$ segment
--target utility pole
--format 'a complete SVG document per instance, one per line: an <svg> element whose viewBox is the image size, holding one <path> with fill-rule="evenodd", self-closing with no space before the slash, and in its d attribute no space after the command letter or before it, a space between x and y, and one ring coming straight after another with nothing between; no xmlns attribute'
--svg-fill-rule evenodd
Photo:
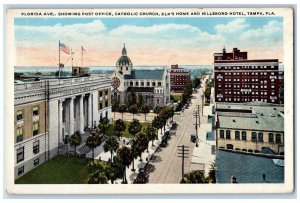
<svg viewBox="0 0 300 203"><path fill-rule="evenodd" d="M198 147L198 121L197 123L198 119L198 111L196 111L194 115L196 120L195 119L196 123L193 125L195 125L196 135L196 147Z"/></svg>
<svg viewBox="0 0 300 203"><path fill-rule="evenodd" d="M178 157L182 158L182 181L184 178L184 159L187 158L188 158L189 150L188 148L190 147L182 145L180 146L178 146Z"/></svg>
<svg viewBox="0 0 300 203"><path fill-rule="evenodd" d="M199 121L199 129L200 127L200 105L198 105L198 109Z"/></svg>

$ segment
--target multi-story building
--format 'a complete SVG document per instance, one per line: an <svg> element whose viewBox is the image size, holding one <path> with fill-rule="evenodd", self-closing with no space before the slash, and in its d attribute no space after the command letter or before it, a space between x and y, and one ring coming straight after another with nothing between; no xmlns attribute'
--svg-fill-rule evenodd
<svg viewBox="0 0 300 203"><path fill-rule="evenodd" d="M173 91L178 92L183 91L185 85L190 81L191 77L190 71L187 70L183 68L179 68L177 64L175 65L171 65L170 77L171 87L171 91Z"/></svg>
<svg viewBox="0 0 300 203"><path fill-rule="evenodd" d="M139 69L133 70L133 64L131 60L127 55L127 51L124 44L124 48L122 50L122 54L117 61L116 66L116 70L113 72L112 77L111 86L113 98L120 104L130 104L135 96L137 101L142 101L147 104L151 107L159 106L163 106L170 102L170 75L169 71L165 68L161 69L149 70L151 69L143 70Z"/></svg>
<svg viewBox="0 0 300 203"><path fill-rule="evenodd" d="M214 53L214 68L215 90L215 102L232 102L236 103L256 101L279 104L280 103L279 94L279 83L278 74L279 70L278 68L279 64L278 59L247 60L247 52L241 52L237 48L233 48L233 52L227 53L225 47L222 53Z"/></svg>
<svg viewBox="0 0 300 203"><path fill-rule="evenodd" d="M282 105L268 104L260 102L255 102L251 103L245 104L221 103L216 103L216 128L217 148L233 150L243 152L259 153L272 152L275 154L284 154L284 108Z"/></svg>
<svg viewBox="0 0 300 203"><path fill-rule="evenodd" d="M90 128L94 127L98 124L101 117L106 117L111 118L111 81L109 76L103 75L95 75L88 77L76 77L65 79L51 79L39 81L19 83L14 85L15 90L14 94L15 118L15 169L15 178L19 177L32 169L38 165L58 155L61 148L65 142L66 135L71 135L77 131L83 134Z"/></svg>

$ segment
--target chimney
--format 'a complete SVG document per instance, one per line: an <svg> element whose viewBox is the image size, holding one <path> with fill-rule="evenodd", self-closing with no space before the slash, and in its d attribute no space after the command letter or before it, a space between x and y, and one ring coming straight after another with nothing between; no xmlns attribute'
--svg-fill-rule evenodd
<svg viewBox="0 0 300 203"><path fill-rule="evenodd" d="M231 178L231 183L237 183L237 181L235 180L237 180L236 176L232 175Z"/></svg>

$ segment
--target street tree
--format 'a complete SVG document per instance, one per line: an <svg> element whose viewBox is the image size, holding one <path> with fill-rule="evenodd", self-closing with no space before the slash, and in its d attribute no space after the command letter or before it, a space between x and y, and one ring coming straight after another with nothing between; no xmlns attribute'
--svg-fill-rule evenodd
<svg viewBox="0 0 300 203"><path fill-rule="evenodd" d="M129 107L129 112L132 113L133 117L134 120L134 114L137 114L138 112L138 108L136 104L134 104Z"/></svg>
<svg viewBox="0 0 300 203"><path fill-rule="evenodd" d="M155 140L156 136L157 136L156 131L154 127L147 127L145 131L145 135L146 134L149 141L152 141L152 146L154 146L153 141ZM148 152L148 149L147 150Z"/></svg>
<svg viewBox="0 0 300 203"><path fill-rule="evenodd" d="M157 114L158 115L161 109L161 107L157 105L157 106L154 107L153 112Z"/></svg>
<svg viewBox="0 0 300 203"><path fill-rule="evenodd" d="M129 133L133 135L133 137L142 130L142 126L139 121L140 120L135 119L129 124L128 131Z"/></svg>
<svg viewBox="0 0 300 203"><path fill-rule="evenodd" d="M142 105L141 110L142 114L143 112L145 116L145 122L146 120L146 113L147 115L150 111L150 107L146 104L143 104L145 105Z"/></svg>
<svg viewBox="0 0 300 203"><path fill-rule="evenodd" d="M104 117L105 118L100 118L99 125L98 126L103 134L107 133L106 132L106 130L109 126L109 122L110 122L108 118Z"/></svg>
<svg viewBox="0 0 300 203"><path fill-rule="evenodd" d="M142 157L141 156L143 152L147 149L148 152L148 145L149 141L147 135L144 133L139 133L136 137L136 143L138 146L138 150L140 158L140 161L142 161Z"/></svg>
<svg viewBox="0 0 300 203"><path fill-rule="evenodd" d="M160 123L159 125L160 120L159 122L159 117L154 117L154 119L152 121L152 127L156 129L157 135L156 134L156 139L158 139L158 131L160 128Z"/></svg>
<svg viewBox="0 0 300 203"><path fill-rule="evenodd" d="M127 168L130 164L132 160L131 156L130 155L131 151L128 147L124 146L123 146L117 150L117 161L122 164L124 172L123 170L123 183L127 184L126 171L126 166Z"/></svg>
<svg viewBox="0 0 300 203"><path fill-rule="evenodd" d="M99 145L100 147L101 142L101 138L99 134L97 132L93 131L94 132L91 132L86 141L86 145L90 148L92 149L92 159L94 159L94 149L98 147Z"/></svg>
<svg viewBox="0 0 300 203"><path fill-rule="evenodd" d="M122 104L119 108L119 112L122 114L122 119L123 121L123 117L124 111L125 113L127 109L126 105Z"/></svg>
<svg viewBox="0 0 300 203"><path fill-rule="evenodd" d="M121 119L119 119L115 121L114 124L114 130L118 132L117 136L120 138L122 136L122 132L126 130L126 126L125 122Z"/></svg>
<svg viewBox="0 0 300 203"><path fill-rule="evenodd" d="M131 171L135 171L134 165L134 161L139 155L139 148L138 144L135 139L133 139L132 144L130 149L131 151L130 155L132 160L132 167Z"/></svg>
<svg viewBox="0 0 300 203"><path fill-rule="evenodd" d="M75 148L74 156L75 154L76 156L76 150L77 146L81 144L81 137L78 131L76 132L75 133L71 135L70 140L70 145L74 146Z"/></svg>
<svg viewBox="0 0 300 203"><path fill-rule="evenodd" d="M113 152L116 152L119 147L119 143L116 139L116 138L111 136L111 138L110 136L106 142L105 141L104 147L104 151L106 152L110 151L111 155L111 163L113 160Z"/></svg>

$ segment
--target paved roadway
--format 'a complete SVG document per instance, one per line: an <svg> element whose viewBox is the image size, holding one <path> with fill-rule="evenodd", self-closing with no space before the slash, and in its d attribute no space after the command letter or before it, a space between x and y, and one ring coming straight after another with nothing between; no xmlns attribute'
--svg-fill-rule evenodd
<svg viewBox="0 0 300 203"><path fill-rule="evenodd" d="M185 159L185 173L189 172L191 160L192 155L195 144L190 141L190 135L195 133L195 118L193 115L197 109L197 105L201 103L201 99L200 92L202 93L202 88L197 90L199 92L192 95L197 98L191 100L191 104L189 108L184 110L184 112L180 115L175 115L174 118L178 125L176 135L172 135L168 143L167 147L159 149L155 154L153 158L149 163L149 168L150 172L149 183L166 183L170 184L175 183L179 183L182 177L182 159L178 157L178 147L176 146L182 145L189 146L189 154L187 159ZM201 112L201 105L200 110Z"/></svg>

